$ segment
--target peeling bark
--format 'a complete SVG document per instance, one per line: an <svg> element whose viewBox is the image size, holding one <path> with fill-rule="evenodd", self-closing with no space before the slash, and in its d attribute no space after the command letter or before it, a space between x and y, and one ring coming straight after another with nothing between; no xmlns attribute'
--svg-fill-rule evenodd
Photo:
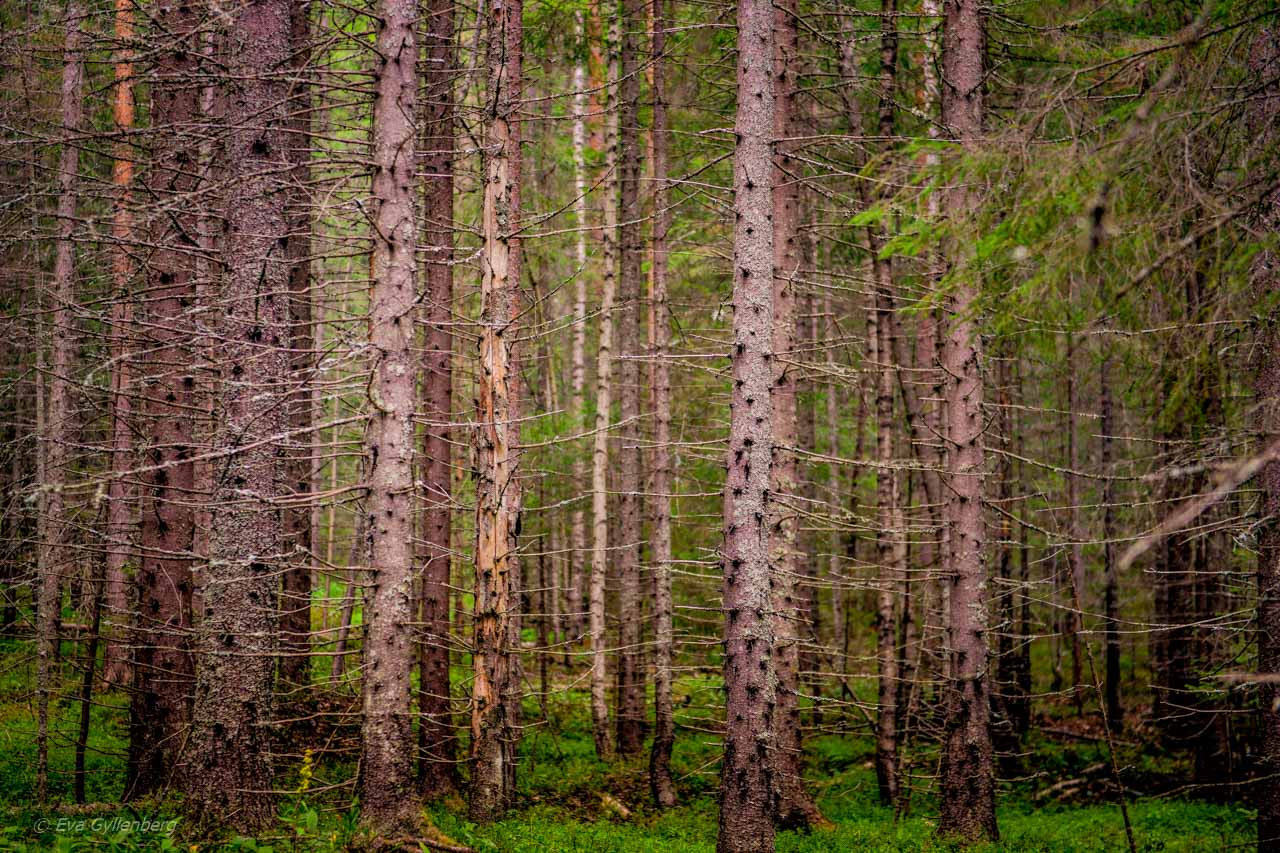
<svg viewBox="0 0 1280 853"><path fill-rule="evenodd" d="M469 812L472 821L486 822L497 818L507 805L513 773L510 741L514 734L508 698L515 673L510 628L517 605L519 563L514 548L520 511L517 475L519 429L514 417L513 359L517 245L514 235L519 219L519 127L515 120L522 86L522 3L517 0L489 7L488 16L485 177L482 222L482 310L479 347L480 365L477 400L476 575L474 657L471 733L472 770Z"/></svg>

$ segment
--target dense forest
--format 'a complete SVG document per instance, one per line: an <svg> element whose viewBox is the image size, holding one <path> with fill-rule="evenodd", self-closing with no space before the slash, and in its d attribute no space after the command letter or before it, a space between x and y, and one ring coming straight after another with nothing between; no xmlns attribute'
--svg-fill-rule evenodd
<svg viewBox="0 0 1280 853"><path fill-rule="evenodd" d="M1034 851L1280 849L1280 5L1264 0L0 0L0 849L20 851Z"/></svg>

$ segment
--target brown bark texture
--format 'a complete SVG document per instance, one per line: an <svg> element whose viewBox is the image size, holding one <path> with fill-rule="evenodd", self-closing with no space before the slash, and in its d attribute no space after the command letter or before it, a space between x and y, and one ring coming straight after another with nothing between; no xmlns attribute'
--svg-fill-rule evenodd
<svg viewBox="0 0 1280 853"><path fill-rule="evenodd" d="M454 4L449 0L431 0L426 4L423 34L425 58L425 102L421 107L424 123L420 167L424 184L423 240L425 251L425 349L422 368L422 406L427 423L423 440L424 513L421 609L419 732L419 778L421 793L434 798L452 791L457 784L456 741L451 720L449 662L452 492L451 433L453 382L453 275L454 61Z"/></svg>
<svg viewBox="0 0 1280 853"><path fill-rule="evenodd" d="M952 290L942 357L945 382L947 461L946 543L950 593L949 624L950 667L943 752L939 833L971 839L996 838L994 759L990 730L989 652L986 635L989 625L984 508L983 387L981 342L975 314L979 284L967 277L977 274L967 270ZM979 143L983 130L984 38L980 0L946 0L943 5L942 82L942 125L963 149ZM951 211L963 212L975 202L968 188L957 187L948 201Z"/></svg>
<svg viewBox="0 0 1280 853"><path fill-rule="evenodd" d="M734 244L732 257L733 309L731 415L725 491L725 536L722 550L726 716L718 841L719 853L760 853L774 850L773 801L778 688L774 657L775 641L770 590L772 547L770 493L774 450L773 413L774 355L772 351L774 254L772 181L775 91L772 67L775 34L772 5L761 0L740 0L737 12L738 28L736 142L734 160Z"/></svg>
<svg viewBox="0 0 1280 853"><path fill-rule="evenodd" d="M277 601L279 577L288 567L281 512L271 501L282 491L280 436L288 414L282 398L289 372L287 213L289 84L280 72L289 57L290 0L265 0L236 9L227 17L217 53L226 72L217 97L224 102L227 126L219 140L216 168L225 180L220 197L225 228L221 241L219 308L214 330L219 383L214 404L219 420L213 434L213 447L228 454L215 462L212 472L212 512L208 564L203 574L195 698L185 779L186 807L199 820L220 816L237 830L251 833L275 819L271 754L272 680L279 648Z"/></svg>

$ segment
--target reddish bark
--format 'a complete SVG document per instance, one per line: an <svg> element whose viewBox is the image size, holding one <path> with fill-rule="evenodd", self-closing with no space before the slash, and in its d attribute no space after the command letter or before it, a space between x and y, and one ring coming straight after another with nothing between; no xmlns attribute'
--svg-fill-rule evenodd
<svg viewBox="0 0 1280 853"><path fill-rule="evenodd" d="M190 344L194 332L189 312L196 299L196 271L191 237L197 226L196 206L190 203L199 179L189 165L197 160L197 91L191 83L198 71L197 53L182 46L194 37L200 20L185 7L175 3L162 6L160 21L174 39L171 47L157 55L150 110L155 142L147 180L148 194L166 209L149 231L158 247L145 266L148 299L141 311L147 355L143 364L143 461L149 466L142 483L138 609L134 626L134 690L131 695L129 760L125 790L127 799L154 794L171 784L188 718L194 665L190 652L193 540L195 529L195 466L189 459L197 443L195 353Z"/></svg>
<svg viewBox="0 0 1280 853"><path fill-rule="evenodd" d="M983 379L981 368L981 343L974 315L979 290L967 270L952 292L942 358L945 381L947 464L946 541L950 596L948 708L942 762L940 834L975 839L997 837L994 782L994 758L990 734L989 655L986 636L989 626L984 517ZM943 5L944 25L942 53L942 125L963 148L978 144L983 131L984 39L980 0L946 0ZM949 208L962 212L975 204L970 190L961 186L952 191Z"/></svg>
<svg viewBox="0 0 1280 853"><path fill-rule="evenodd" d="M362 820L381 830L409 827L417 820L414 791L410 673L414 662L409 627L413 619L412 520L415 374L413 354L418 226L415 213L415 129L417 51L414 32L418 0L384 0L379 10L374 76L373 135L373 277L370 301L369 340L376 361L368 391L372 412L366 435L371 590L364 613L365 648L360 799Z"/></svg>
<svg viewBox="0 0 1280 853"><path fill-rule="evenodd" d="M514 314L518 290L516 230L519 216L519 126L515 119L522 87L522 2L515 0L489 7L487 58L488 83L485 111L487 130L482 224L480 370L477 399L476 572L474 667L471 731L472 770L469 813L474 822L494 820L507 806L514 777L512 747L515 734L511 696L515 675L511 642L519 583L519 563L515 548L520 509L517 476L519 429L514 416L516 384L513 367Z"/></svg>
<svg viewBox="0 0 1280 853"><path fill-rule="evenodd" d="M290 403L290 426L301 431L293 437L287 450L286 479L288 489L300 497L314 492L313 460L314 434L308 431L313 421L314 340L310 266L311 244L311 202L308 193L311 135L309 69L311 54L310 47L309 0L292 0L290 11L290 57L292 76L287 121L289 133L286 140L291 167L288 183L286 255L289 261L289 287L291 368L293 387ZM319 509L312 504L287 508L284 515L286 542L293 552L281 579L280 616L281 650L280 677L287 689L306 685L310 680L311 591L314 515Z"/></svg>
<svg viewBox="0 0 1280 853"><path fill-rule="evenodd" d="M228 74L220 89L228 123L216 158L224 182L220 304L215 327L216 359L221 373L215 408L221 414L212 445L229 453L213 465L210 557L203 581L197 681L190 739L191 759L184 775L188 810L200 820L218 820L245 833L258 830L275 820L271 760L272 679L278 650L278 577L287 567L281 517L271 502L281 491L281 442L287 411L281 397L289 375L287 217L289 85L277 71L288 62L291 0L262 0L229 12L218 54Z"/></svg>
<svg viewBox="0 0 1280 853"><path fill-rule="evenodd" d="M775 89L772 134L775 141L771 180L772 228L772 293L773 313L771 338L773 380L772 401L774 447L769 521L772 537L770 586L777 680L776 728L772 771L774 822L780 828L805 828L824 821L803 784L801 722L798 705L800 653L805 617L796 584L801 564L798 524L799 475L794 449L798 440L795 357L797 324L796 296L800 257L797 161L790 157L795 126L795 107L799 60L797 4L792 0L784 0L773 9L772 69Z"/></svg>
<svg viewBox="0 0 1280 853"><path fill-rule="evenodd" d="M453 383L453 263L454 63L454 5L452 0L432 0L427 4L424 37L426 100L421 107L425 122L420 159L424 185L423 241L426 250L425 285L426 346L423 361L423 409L427 422L423 442L423 476L425 484L421 618L423 628L419 656L420 691L419 708L419 788L428 797L439 797L453 790L457 784L456 743L451 719L449 661L452 485L451 434Z"/></svg>
<svg viewBox="0 0 1280 853"><path fill-rule="evenodd" d="M774 254L772 181L775 98L773 74L774 28L772 5L762 0L741 0L738 5L737 112L735 125L734 198L732 397L724 513L723 606L725 613L725 653L726 727L722 767L718 849L722 853L757 853L774 850L772 781L777 727L777 681L773 651L775 643L770 590L771 566L770 492L774 449L772 388L775 377L772 348Z"/></svg>
<svg viewBox="0 0 1280 853"><path fill-rule="evenodd" d="M104 649L103 678L109 684L127 684L132 677L125 646L129 606L124 569L133 550L132 485L124 473L133 463L133 439L130 422L132 402L128 392L131 376L129 337L134 318L131 288L134 269L128 246L133 231L132 188L134 167L130 141L117 142L113 167L113 184L116 192L112 231L112 268L114 299L111 322L112 393L111 400L111 439L110 462L112 477L108 486L106 536L108 541L105 565L106 644ZM119 44L116 55L113 118L117 132L128 133L134 128L135 116L133 73L134 10L132 0L115 0L114 34Z"/></svg>

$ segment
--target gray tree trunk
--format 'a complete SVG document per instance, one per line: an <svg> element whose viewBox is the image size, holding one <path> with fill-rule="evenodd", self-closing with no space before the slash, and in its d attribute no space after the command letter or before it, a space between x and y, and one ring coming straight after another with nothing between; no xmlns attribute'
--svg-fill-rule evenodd
<svg viewBox="0 0 1280 853"><path fill-rule="evenodd" d="M55 683L63 579L73 565L68 539L69 525L63 488L70 458L72 380L70 374L76 341L71 307L75 298L75 252L73 240L76 220L79 148L70 138L80 130L83 117L84 55L86 40L82 29L85 10L78 0L70 0L65 9L65 35L60 93L60 110L64 140L60 152L57 176L57 232L53 275L52 334L45 427L43 476L39 482L44 494L39 534L39 586L37 606L37 799L43 804L48 798L48 751L49 709Z"/></svg>
<svg viewBox="0 0 1280 853"><path fill-rule="evenodd" d="M640 136L640 76L642 72L639 39L645 28L644 0L623 0L620 25L618 107L618 220L619 275L618 350L622 357L619 373L620 424L616 482L619 541L614 552L619 581L619 639L616 724L617 752L626 757L642 751L646 725L645 665L642 646L644 600L641 595L641 553L642 526L640 418L640 315L644 252L640 190L644 164Z"/></svg>
<svg viewBox="0 0 1280 853"><path fill-rule="evenodd" d="M651 241L651 298L650 311L651 359L650 380L654 418L652 464L651 530L650 535L654 573L655 727L650 759L650 787L654 802L665 809L675 805L676 799L670 762L675 736L672 692L673 624L671 497L672 480L670 367L668 363L670 335L667 276L668 266L667 234L670 227L668 172L668 132L665 75L665 0L651 0L652 117L653 229Z"/></svg>

